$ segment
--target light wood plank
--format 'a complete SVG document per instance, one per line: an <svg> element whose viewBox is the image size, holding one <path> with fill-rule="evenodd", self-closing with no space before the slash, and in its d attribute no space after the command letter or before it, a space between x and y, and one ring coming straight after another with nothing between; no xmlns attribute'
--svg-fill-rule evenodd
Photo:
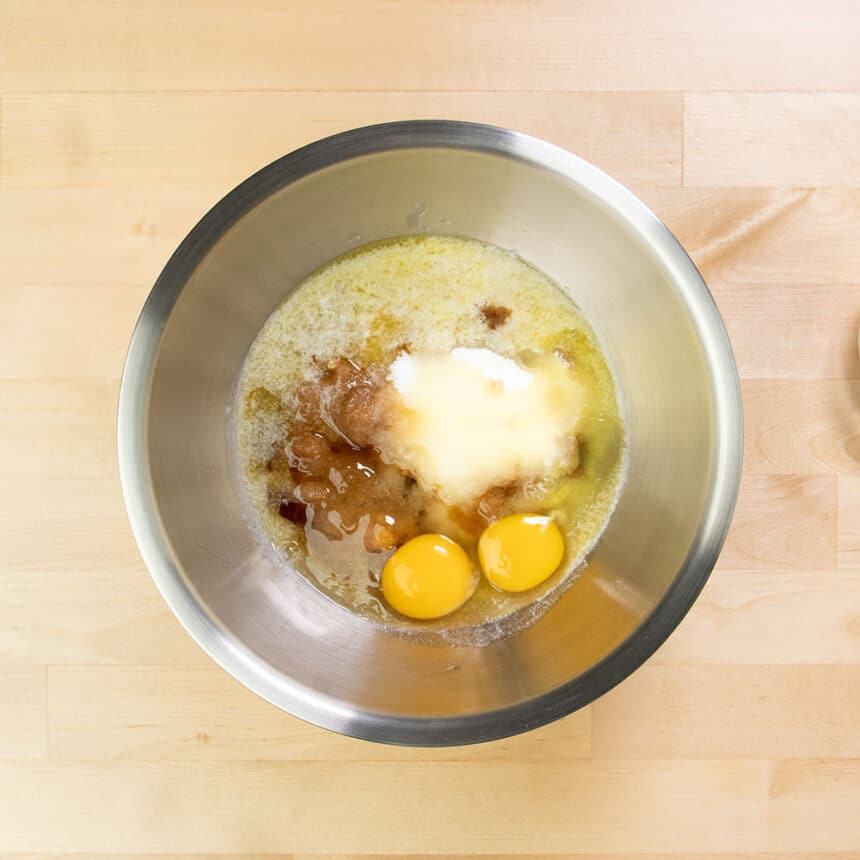
<svg viewBox="0 0 860 860"><path fill-rule="evenodd" d="M166 605L146 571L133 540L117 479L108 480L0 481L0 547L0 617L13 620L0 625L0 659L21 663L140 663L203 664L210 660L183 630Z"/></svg>
<svg viewBox="0 0 860 860"><path fill-rule="evenodd" d="M15 824L0 831L0 852L143 852L348 852L359 844L366 853L545 852L646 853L748 851L765 848L769 835L764 827L769 766L761 762L669 761L520 762L515 759L498 762L233 762L84 764L33 762L26 766L0 763L0 819ZM792 850L845 850L852 846L844 823L857 797L821 781L817 791L831 803L817 811L818 831L812 836L807 822L786 822L781 838L794 840Z"/></svg>
<svg viewBox="0 0 860 860"><path fill-rule="evenodd" d="M702 593L677 630L650 661L659 665L771 664L860 663L860 576L851 570L838 574L830 570L798 571L771 569L749 570L724 570L722 558Z"/></svg>
<svg viewBox="0 0 860 860"><path fill-rule="evenodd" d="M12 573L29 580L29 574L56 571L95 573L111 570L138 571L143 567L133 541L116 475L104 480L63 480L60 474L60 480L0 480L0 505L4 513L0 521L0 544L4 550L0 558L0 568L7 583L13 580Z"/></svg>
<svg viewBox="0 0 860 860"><path fill-rule="evenodd" d="M637 7L620 1L570 5L560 0L533 5L522 0L491 3L411 1L407 10L390 0L368 0L348 6L330 1L255 4L252 12L223 0L202 4L77 2L71 21L61 0L36 4L21 0L6 0L0 7L0 18L10 23L0 31L0 54L8 59L0 69L0 90L297 88L512 89L527 87L547 89L853 89L860 77L856 47L860 33L850 2L831 0L812 6L793 4L789 12L775 0L756 4L657 1Z"/></svg>
<svg viewBox="0 0 860 860"><path fill-rule="evenodd" d="M106 761L111 760L195 761L218 760L346 760L369 761L553 760L587 758L591 750L591 721L588 707L554 724L521 736L462 749L412 750L362 742L322 730L289 716L250 692L212 663L198 668L166 666L75 666L51 667L49 676L50 756L55 759Z"/></svg>
<svg viewBox="0 0 860 860"><path fill-rule="evenodd" d="M747 475L743 477L733 522L719 561L721 568L728 570L827 570L835 567L836 551L836 476L770 475Z"/></svg>
<svg viewBox="0 0 860 860"><path fill-rule="evenodd" d="M754 189L643 189L639 190L643 198L676 234L709 281L745 285L822 285L835 289L839 285L846 286L855 306L860 285L860 192L856 189L806 188Z"/></svg>
<svg viewBox="0 0 860 860"><path fill-rule="evenodd" d="M250 854L223 853L211 854L108 854L100 853L90 856L95 860L475 860L475 854L359 854L307 853L287 854L258 853ZM632 860L666 860L666 856L682 856L684 860L856 860L856 852L801 852L777 853L769 852L704 854L700 853L677 855L655 854L579 853L565 852L562 856L567 860ZM67 860L71 855L64 853L36 854L1 854L0 860ZM559 854L537 854L533 853L503 854L494 853L491 860L558 860Z"/></svg>
<svg viewBox="0 0 860 860"><path fill-rule="evenodd" d="M628 756L696 758L860 758L860 734L857 730L857 715L860 711L860 665L771 666L761 665L662 666L647 665L593 705L593 743L596 756ZM793 629L785 629L784 635L793 640Z"/></svg>
<svg viewBox="0 0 860 860"><path fill-rule="evenodd" d="M860 182L860 93L684 93L684 184L691 186L725 186L831 185L857 186Z"/></svg>
<svg viewBox="0 0 860 860"><path fill-rule="evenodd" d="M839 475L838 483L837 561L840 568L860 570L860 478ZM855 624L856 631L860 636L860 619Z"/></svg>
<svg viewBox="0 0 860 860"><path fill-rule="evenodd" d="M68 480L97 480L117 477L115 414L117 387L115 382L43 381L39 380L21 381L0 380L0 472L5 480L40 480L56 486ZM45 503L58 504L56 494L44 498ZM28 485L23 492L32 492Z"/></svg>
<svg viewBox="0 0 860 860"><path fill-rule="evenodd" d="M176 666L207 666L211 661L184 630L165 604L142 564L132 573L114 572L107 561L101 561L101 569L85 573L65 570L62 561L57 560L9 574L7 568L0 577L0 615L15 621L0 626L0 660L29 664L42 663L150 664L164 662Z"/></svg>
<svg viewBox="0 0 860 860"><path fill-rule="evenodd" d="M46 669L42 666L9 665L0 662L0 759L39 759L47 757Z"/></svg>
<svg viewBox="0 0 860 860"><path fill-rule="evenodd" d="M860 475L860 401L856 396L857 381L838 380L746 380L742 382L745 431L744 469L747 474L762 474L825 473L847 475Z"/></svg>
<svg viewBox="0 0 860 860"><path fill-rule="evenodd" d="M793 760L776 763L773 767L768 794L768 845L775 850L793 851L802 846L811 850L829 850L835 847L856 852L860 839L860 826L855 812L860 806L860 760L828 760ZM809 832L804 837L799 831L805 827ZM839 809L845 814L832 815Z"/></svg>
<svg viewBox="0 0 860 860"><path fill-rule="evenodd" d="M732 284L713 279L708 283L724 319L731 340L740 376L791 379L833 378L860 379L860 362L857 349L857 336L860 325L860 286L846 286L795 284Z"/></svg>
<svg viewBox="0 0 860 860"><path fill-rule="evenodd" d="M624 182L680 185L681 101L677 94L495 92L491 93L414 93L302 92L209 93L106 94L102 93L6 95L3 102L3 145L0 162L3 188L118 188L184 187L227 190L266 164L306 143L352 127L406 118L445 118L487 122L529 132L565 147L594 162Z"/></svg>
<svg viewBox="0 0 860 860"><path fill-rule="evenodd" d="M87 290L94 286L115 288L153 284L174 249L195 224L228 188L223 186L207 192L170 190L21 192L3 188L0 181L0 282L7 289L21 289L33 286L67 288L65 304L74 301L77 288ZM38 236L37 247L32 244Z"/></svg>
<svg viewBox="0 0 860 860"><path fill-rule="evenodd" d="M685 860L836 860L850 856L845 852L828 852L775 854L770 852L762 853L758 852L739 854L732 853L708 854L686 852L682 855ZM466 854L450 855L356 855L334 855L339 860L390 860L395 856L410 860L429 860L433 858L440 860L474 860L475 855ZM638 860L665 860L666 854L609 854L601 852L584 854L579 853L573 854L565 852L564 857L568 860L631 860L631 856ZM541 855L529 853L527 854L503 854L493 855L493 860L511 860L516 857L525 860L558 860L559 854L547 854ZM322 860L333 855L302 855L292 855L297 860Z"/></svg>
<svg viewBox="0 0 860 860"><path fill-rule="evenodd" d="M0 352L0 379L31 380L64 380L117 379L121 372L125 355L135 322L149 290L149 286L99 285L83 285L73 291L64 286L33 286L25 288L14 285L0 287L0 310L6 322L3 348ZM97 337L93 337L92 325L107 306L112 309L111 325L102 327ZM39 320L50 332L50 349L46 349L45 338L35 337L30 324Z"/></svg>

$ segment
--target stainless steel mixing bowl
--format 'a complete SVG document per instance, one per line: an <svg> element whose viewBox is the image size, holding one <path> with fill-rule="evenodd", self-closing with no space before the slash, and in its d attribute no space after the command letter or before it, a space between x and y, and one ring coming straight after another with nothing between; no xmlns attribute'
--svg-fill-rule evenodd
<svg viewBox="0 0 860 860"><path fill-rule="evenodd" d="M307 146L262 169L219 202L182 242L154 286L132 338L122 383L119 410L119 455L124 496L141 553L166 601L199 644L224 668L256 693L294 715L345 734L378 741L431 745L470 743L509 735L541 725L587 704L627 676L661 644L689 609L715 562L730 521L738 487L742 453L742 416L736 367L720 316L698 271L671 233L641 202L595 167L546 142L498 128L454 122L405 122L353 130ZM614 367L626 417L630 473L619 505L584 574L542 619L514 637L480 647L424 645L387 635L332 603L300 576L281 573L245 525L239 484L231 460L228 412L242 359L267 317L309 272L352 247L388 236L426 230L472 237L514 249L568 289L596 330Z"/></svg>

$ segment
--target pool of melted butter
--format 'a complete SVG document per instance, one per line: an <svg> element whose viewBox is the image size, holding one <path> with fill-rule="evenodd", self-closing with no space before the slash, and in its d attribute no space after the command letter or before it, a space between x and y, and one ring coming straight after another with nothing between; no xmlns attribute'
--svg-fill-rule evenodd
<svg viewBox="0 0 860 860"><path fill-rule="evenodd" d="M623 484L625 455L623 423L613 378L593 331L568 294L537 269L512 252L470 239L426 234L373 243L334 260L307 278L270 316L252 346L241 371L234 410L237 454L256 533L270 544L285 568L296 568L340 604L399 634L440 636L447 641L480 644L513 632L538 618L573 581L610 518ZM286 513L280 498L290 487L273 489L272 462L282 452L301 410L301 392L316 384L325 368L347 359L380 378L404 348L414 353L441 353L463 346L488 349L510 358L539 354L562 356L586 392L571 419L578 446L578 467L570 474L531 481L506 500L498 516L516 511L552 513L564 533L567 553L558 571L539 587L521 594L502 593L481 578L475 595L457 612L435 621L417 622L399 617L385 605L378 586L380 570L391 551L368 551L360 528L335 541ZM428 505L421 526L445 533L461 543L477 564L475 535L441 505Z"/></svg>

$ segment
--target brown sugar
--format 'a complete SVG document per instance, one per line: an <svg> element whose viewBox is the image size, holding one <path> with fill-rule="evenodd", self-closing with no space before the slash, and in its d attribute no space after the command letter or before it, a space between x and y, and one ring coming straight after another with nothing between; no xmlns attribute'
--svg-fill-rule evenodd
<svg viewBox="0 0 860 860"><path fill-rule="evenodd" d="M483 321L490 330L494 330L504 325L512 314L511 308L496 304L484 304L479 309Z"/></svg>
<svg viewBox="0 0 860 860"><path fill-rule="evenodd" d="M318 379L304 384L297 391L297 409L282 440L275 445L272 455L265 464L269 502L281 516L300 527L306 525L335 542L362 529L365 549L370 553L393 549L418 533L418 520L421 506L416 482L382 460L377 450L370 444L383 420L380 399L381 384L378 379L350 359L340 358L323 368ZM282 416L286 415L277 397L269 392L255 388L248 402L248 409L264 409Z"/></svg>
<svg viewBox="0 0 860 860"><path fill-rule="evenodd" d="M269 505L282 517L300 527L312 529L333 541L342 541L345 535L360 534L367 553L391 551L422 532L426 511L439 508L440 500L420 486L414 476L384 461L372 442L386 425L384 405L385 382L381 373L363 368L351 359L342 357L319 367L318 377L301 385L296 391L296 410L291 414L276 395L264 389L254 389L248 399L248 410L264 410L284 422L284 434L265 464ZM492 488L468 507L449 507L447 511L450 522L475 540L486 525L505 511L518 488L507 486Z"/></svg>

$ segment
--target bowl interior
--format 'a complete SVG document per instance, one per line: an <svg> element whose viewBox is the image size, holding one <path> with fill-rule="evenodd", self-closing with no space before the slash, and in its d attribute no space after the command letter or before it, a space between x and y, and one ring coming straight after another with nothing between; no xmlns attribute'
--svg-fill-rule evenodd
<svg viewBox="0 0 860 860"><path fill-rule="evenodd" d="M662 225L628 194L597 170L556 149L511 136L504 147L409 145L301 164L301 154L278 170L278 162L251 195L230 197L196 229L165 270L135 335L124 385L120 427L124 484L135 530L150 569L177 614L218 661L263 696L298 715L344 732L388 741L436 743L477 740L524 729L585 703L637 666L676 624L702 584L720 547L736 489L740 439L734 367L722 325L698 273ZM545 616L516 636L481 647L443 647L393 638L331 603L299 576L284 576L247 528L228 433L234 384L245 354L269 314L312 270L352 247L385 237L424 230L472 237L515 250L567 289L598 333L616 375L626 421L630 473L619 505L585 572Z"/></svg>

